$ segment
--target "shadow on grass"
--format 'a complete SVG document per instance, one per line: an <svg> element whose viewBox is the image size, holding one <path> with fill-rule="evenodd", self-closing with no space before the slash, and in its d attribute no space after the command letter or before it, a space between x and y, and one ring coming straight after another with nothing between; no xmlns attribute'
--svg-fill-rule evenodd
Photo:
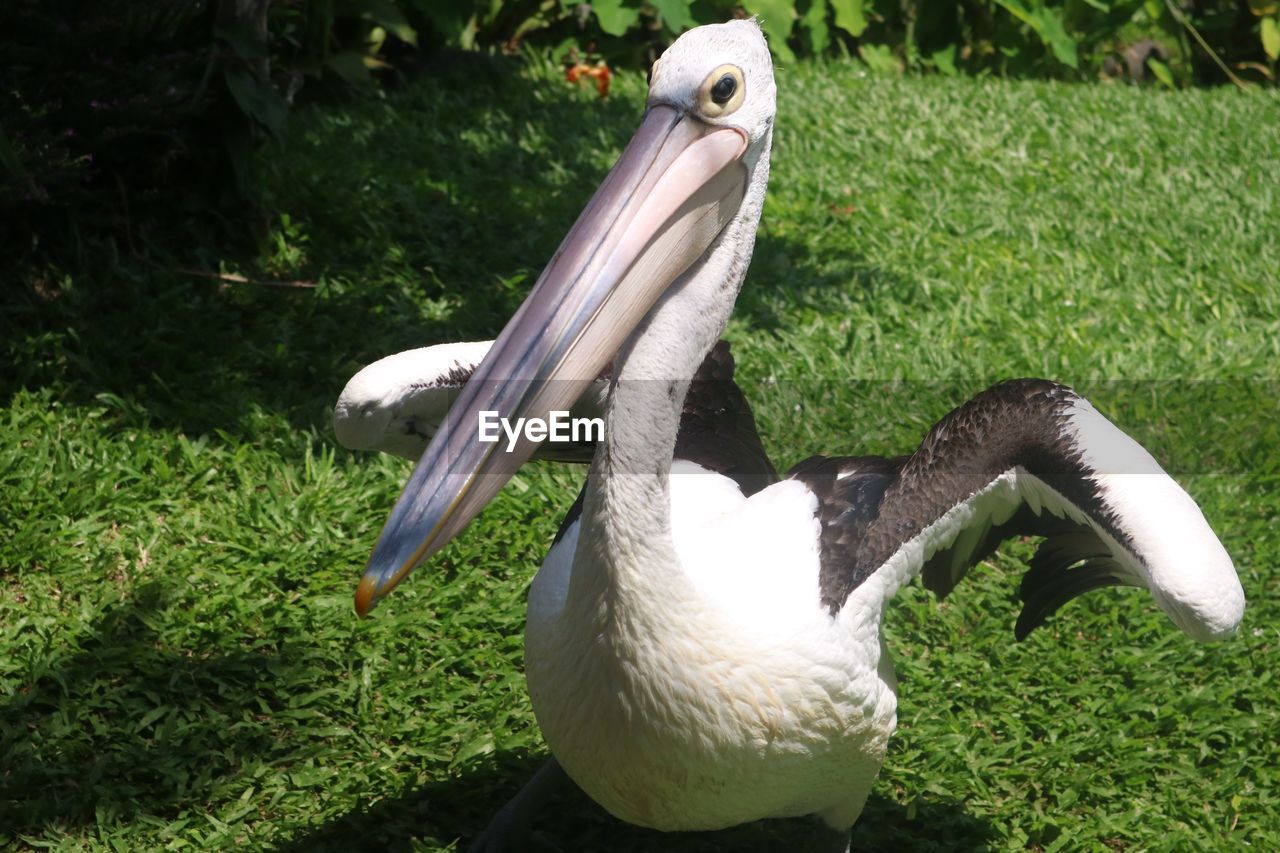
<svg viewBox="0 0 1280 853"><path fill-rule="evenodd" d="M11 835L37 835L146 814L174 817L187 808L199 816L216 786L250 782L245 764L270 761L296 742L291 722L273 717L273 704L279 703L290 673L305 660L305 648L297 653L269 641L260 648L228 653L219 636L225 626L209 625L207 643L191 636L183 649L165 645L158 631L168 601L166 592L155 584L142 587L129 602L106 611L63 659L45 649L41 658L26 661L23 685L0 706L0 829Z"/></svg>
<svg viewBox="0 0 1280 853"><path fill-rule="evenodd" d="M208 637L184 636L180 646L162 636L166 608L174 605L166 589L154 584L140 588L130 601L104 611L66 655L28 663L22 686L0 706L0 828L10 836L42 837L96 825L161 821L175 831L190 820L201 824L212 801L233 809L240 791L255 784L257 769L306 764L309 741L326 742L336 721L309 721L289 712L298 677L325 664L312 658L309 645L259 639L256 644L238 636L229 644L220 625L207 625ZM434 782L403 796L385 799L318 827L302 827L283 850L406 850L415 844L446 846L458 840L469 842L532 774L543 757L509 753L463 772L461 777ZM539 850L562 850L767 851L791 849L811 831L809 820L766 821L716 833L658 833L619 823L576 789L557 798L534 827ZM855 843L904 849L963 849L981 846L989 829L954 803L923 803L911 819L898 804L876 794L855 829ZM947 837L944 847L930 840Z"/></svg>
<svg viewBox="0 0 1280 853"><path fill-rule="evenodd" d="M424 842L444 846L457 841L456 849L464 852L494 814L538 768L544 757L506 755L487 765L467 771L458 778L430 784L400 797L386 799L316 828L301 831L291 843L275 848L281 853L300 853L359 850L407 851ZM761 853L804 849L815 825L809 818L763 821L715 832L662 833L629 825L612 817L577 789L554 798L534 825L532 850L550 853L638 850L677 853L716 853L727 850ZM930 851L981 850L994 838L988 824L967 814L961 803L921 802L910 817L905 807L882 795L873 793L853 832L853 849L886 849Z"/></svg>
<svg viewBox="0 0 1280 853"><path fill-rule="evenodd" d="M222 430L239 439L255 437L261 417L283 415L294 428L327 431L330 406L355 369L392 351L444 341L493 337L512 314L638 123L640 104L628 98L590 99L556 81L531 81L497 65L484 73L434 72L385 103L373 101L301 114L289 139L263 159L273 208L290 215L296 231L279 230L259 248L212 237L181 212L134 243L139 253L123 253L116 245L85 243L74 263L25 275L0 321L0 350L14 367L0 376L0 399L43 387L62 402L106 406L122 425L175 428L194 435ZM758 328L781 326L785 305L775 291L822 310L852 277L874 289L884 276L850 258L820 266L805 246L764 234L737 315ZM305 278L320 283L315 289L275 288L195 276L185 270L215 270L225 261L257 278ZM291 272L271 268L283 244L306 257Z"/></svg>

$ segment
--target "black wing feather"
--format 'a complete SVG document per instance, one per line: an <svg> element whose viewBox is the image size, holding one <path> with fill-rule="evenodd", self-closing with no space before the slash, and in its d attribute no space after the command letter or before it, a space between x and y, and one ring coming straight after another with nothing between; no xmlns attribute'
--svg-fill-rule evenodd
<svg viewBox="0 0 1280 853"><path fill-rule="evenodd" d="M1062 427L1078 398L1069 388L1042 380L1014 380L996 385L949 414L930 431L914 454L896 459L812 457L787 474L806 483L819 498L822 529L820 591L833 617L858 587L906 544L959 505L972 499L1010 469L1022 469L1036 476L1124 546L1129 540L1096 489L1094 474ZM1122 575L1107 546L1090 524L1035 511L1025 502L1000 524L979 518L980 534L957 535L929 556L922 568L923 584L942 598L950 592L972 566L991 556L1003 541L1022 536L1045 536L1023 583L1024 608L1016 628L1020 639L1070 599L1091 589L1122 582Z"/></svg>
<svg viewBox="0 0 1280 853"><path fill-rule="evenodd" d="M1065 603L1091 590L1123 584L1119 565L1109 557L1089 561L1073 569L1063 569L1051 574L1046 574L1028 588L1027 581L1031 579L1031 575L1026 576L1020 590L1023 606L1015 625L1015 637L1020 641L1042 624Z"/></svg>

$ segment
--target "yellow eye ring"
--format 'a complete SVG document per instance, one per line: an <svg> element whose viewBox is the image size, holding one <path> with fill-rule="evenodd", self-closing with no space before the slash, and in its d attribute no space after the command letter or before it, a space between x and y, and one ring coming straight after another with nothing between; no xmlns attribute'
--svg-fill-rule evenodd
<svg viewBox="0 0 1280 853"><path fill-rule="evenodd" d="M714 118L725 116L737 110L745 100L745 81L743 73L737 66L730 64L718 66L704 81L698 91L698 105L701 112L707 117Z"/></svg>

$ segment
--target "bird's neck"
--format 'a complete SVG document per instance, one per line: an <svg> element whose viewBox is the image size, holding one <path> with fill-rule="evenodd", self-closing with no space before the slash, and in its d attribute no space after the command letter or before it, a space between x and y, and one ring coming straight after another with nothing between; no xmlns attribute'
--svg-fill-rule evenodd
<svg viewBox="0 0 1280 853"><path fill-rule="evenodd" d="M656 606L670 610L676 602L695 598L673 543L671 528L670 470L689 382L725 328L750 261L768 173L767 153L756 165L739 213L726 227L701 260L672 285L621 350L615 363L615 379L606 404L604 439L592 462L568 601L610 620L623 613L639 614Z"/></svg>
<svg viewBox="0 0 1280 853"><path fill-rule="evenodd" d="M615 378L605 408L604 438L591 464L569 595L569 601L586 607L598 617L634 613L656 599L684 599L685 578L671 535L670 469L689 378L712 345L695 339L669 340L653 331L635 337L615 367Z"/></svg>

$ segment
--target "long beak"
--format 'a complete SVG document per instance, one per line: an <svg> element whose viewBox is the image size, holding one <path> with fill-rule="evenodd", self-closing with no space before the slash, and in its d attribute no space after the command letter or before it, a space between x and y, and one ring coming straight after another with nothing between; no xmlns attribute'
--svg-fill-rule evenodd
<svg viewBox="0 0 1280 853"><path fill-rule="evenodd" d="M552 410L567 410L610 361L665 290L702 255L738 209L746 186L746 135L737 129L711 127L666 105L650 106L637 132L555 254L524 303L509 322L460 395L421 458L384 527L355 594L355 608L363 617L417 565L439 551L480 512L539 445L523 437L508 453L506 442L480 442L480 419L547 418Z"/></svg>

